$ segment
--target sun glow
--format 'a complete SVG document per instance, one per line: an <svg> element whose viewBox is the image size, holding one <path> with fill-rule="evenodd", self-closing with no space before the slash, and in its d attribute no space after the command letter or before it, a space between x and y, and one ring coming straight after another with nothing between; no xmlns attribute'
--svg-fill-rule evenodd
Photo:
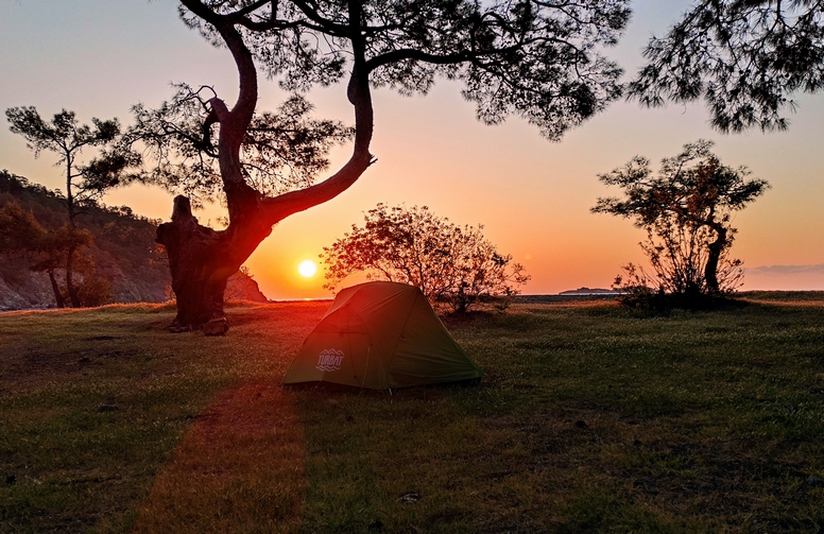
<svg viewBox="0 0 824 534"><path fill-rule="evenodd" d="M316 274L318 269L317 265L314 261L310 260L303 260L298 266L298 272L302 277L307 278L311 278Z"/></svg>

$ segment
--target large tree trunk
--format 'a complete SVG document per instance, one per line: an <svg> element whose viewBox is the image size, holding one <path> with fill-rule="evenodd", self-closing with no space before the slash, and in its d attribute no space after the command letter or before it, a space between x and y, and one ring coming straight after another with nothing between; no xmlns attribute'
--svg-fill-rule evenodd
<svg viewBox="0 0 824 534"><path fill-rule="evenodd" d="M70 240L68 244L66 262L65 279L68 296L73 308L81 308L81 303L77 290L74 285L73 279L74 255L78 248L75 241L77 233L77 227L75 221L75 204L73 192L73 179L72 170L74 158L72 151L67 148L64 153L66 165L66 202L68 214L68 236Z"/></svg>
<svg viewBox="0 0 824 534"><path fill-rule="evenodd" d="M256 235L252 236L251 225L245 226L246 236L239 236L237 232L228 230L220 232L201 225L192 214L189 199L179 195L175 200L172 222L159 225L157 232L157 242L166 247L172 276L172 287L175 293L177 305L177 314L169 329L178 332L202 328L205 333L211 335L220 335L226 333L228 327L223 308L225 288L228 278L235 274L260 241L268 235L270 230L258 225Z"/></svg>
<svg viewBox="0 0 824 534"><path fill-rule="evenodd" d="M189 201L186 197L178 196L175 200L172 222L159 225L157 232L157 242L165 246L168 254L172 281L172 287L176 297L177 314L169 328L173 331L180 332L209 325L207 331L215 333L224 333L227 327L223 311L223 293L228 277L234 274L220 264L225 257L219 253L221 246L220 234L209 228L200 225L192 214Z"/></svg>

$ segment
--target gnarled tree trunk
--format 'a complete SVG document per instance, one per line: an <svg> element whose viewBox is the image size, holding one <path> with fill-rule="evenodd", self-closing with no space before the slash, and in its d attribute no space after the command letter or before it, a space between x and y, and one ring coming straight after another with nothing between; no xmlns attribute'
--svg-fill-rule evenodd
<svg viewBox="0 0 824 534"><path fill-rule="evenodd" d="M171 222L159 225L157 232L157 241L167 249L172 277L172 285L177 301L177 314L169 329L178 332L201 328L209 335L219 335L225 333L228 327L223 308L225 290L227 281L240 267L262 240L270 234L272 228L264 223L255 223L259 218L254 206L250 206L243 219L250 219L246 224L237 223L225 231L217 231L199 224L192 214L189 198L177 195L174 202L174 209Z"/></svg>
<svg viewBox="0 0 824 534"><path fill-rule="evenodd" d="M273 225L290 215L330 200L351 186L374 160L369 150L373 129L373 113L365 57L365 48L358 24L361 19L359 0L350 0L351 35L354 63L347 93L355 111L355 140L352 157L336 174L313 186L274 197L265 197L247 184L244 178L240 156L241 143L253 116L258 97L257 75L252 55L235 27L233 19L217 14L200 0L180 0L185 7L217 29L233 56L239 73L240 89L237 102L231 110L217 96L209 101L211 109L204 126L205 131L211 124L219 123L218 154L221 176L228 207L230 223L226 230L218 231L200 225L192 214L189 200L181 195L176 198L171 222L160 225L157 232L157 241L165 246L169 255L172 283L177 301L177 314L170 328L173 332L202 328L206 334L224 334L229 327L222 307L226 282L269 234Z"/></svg>
<svg viewBox="0 0 824 534"><path fill-rule="evenodd" d="M225 236L221 233L199 224L192 214L189 199L183 196L175 197L172 222L159 225L157 232L157 242L165 246L167 250L172 278L172 285L177 301L177 315L169 329L176 331L185 331L197 327L205 326L207 333L219 334L225 332L227 327L223 311L223 293L228 279L237 269L221 251L227 248Z"/></svg>

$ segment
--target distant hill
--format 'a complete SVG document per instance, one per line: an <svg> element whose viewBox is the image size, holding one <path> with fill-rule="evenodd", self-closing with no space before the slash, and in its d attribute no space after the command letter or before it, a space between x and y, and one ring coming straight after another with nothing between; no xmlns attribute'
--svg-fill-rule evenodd
<svg viewBox="0 0 824 534"><path fill-rule="evenodd" d="M158 221L135 215L129 207L90 206L87 212L77 218L79 227L92 233L92 241L81 253L91 260L86 266L80 266L78 279L101 281L107 296L104 302L163 302L171 299L171 279L165 252L154 242ZM31 271L32 259L18 254L0 253L0 310L56 307L55 297L47 273ZM30 212L43 227L50 231L56 231L66 223L66 209L62 195L6 171L0 171L0 210L9 202L17 202L23 210ZM247 273L241 272L230 280L227 290L227 298L266 301L257 284ZM58 270L55 274L62 285L62 273Z"/></svg>

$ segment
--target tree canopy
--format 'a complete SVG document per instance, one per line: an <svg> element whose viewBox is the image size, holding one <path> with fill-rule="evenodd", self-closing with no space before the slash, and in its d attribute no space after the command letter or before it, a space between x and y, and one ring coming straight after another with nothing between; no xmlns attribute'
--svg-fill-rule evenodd
<svg viewBox="0 0 824 534"><path fill-rule="evenodd" d="M48 122L42 118L36 107L10 107L5 113L10 125L10 131L23 137L36 158L44 151L54 152L58 157L57 164L63 166L65 173L65 192L69 218L73 219L77 209L87 202L99 199L105 191L124 183L123 171L136 162L133 154L121 151L104 152L83 165L77 159L86 148L104 148L113 144L120 137L121 129L118 119L103 120L92 117L92 125L80 124L74 112L63 109Z"/></svg>
<svg viewBox="0 0 824 534"><path fill-rule="evenodd" d="M204 131L204 118L209 108L202 93L210 94L211 88L203 87L196 90L181 82L175 85L176 91L172 98L157 108L150 108L143 104L133 106L134 123L128 128L120 142L122 150L127 153L138 150L142 159L141 181L162 187L174 193L186 194L195 205L220 200L222 191L218 149L212 142L208 126ZM247 182L259 193L271 196L312 185L318 174L329 167L328 152L335 145L351 140L354 130L336 121L310 118L313 106L301 95L293 95L273 112L256 113L247 128L240 148L242 171Z"/></svg>
<svg viewBox="0 0 824 534"><path fill-rule="evenodd" d="M372 0L322 2L299 0L276 2L258 0L182 0L181 15L184 21L214 44L222 46L221 34L213 22L219 19L236 26L261 67L270 76L279 78L284 89L301 92L316 84L329 85L339 81L352 71L368 77L372 87L388 86L406 94L428 92L438 76L463 81L465 98L476 103L478 117L488 123L498 123L511 113L520 114L539 127L545 136L556 140L564 131L603 109L606 103L620 96L620 68L601 54L600 48L615 44L629 17L628 0L583 0L576 2L549 2L533 0L475 2L464 0Z"/></svg>
<svg viewBox="0 0 824 534"><path fill-rule="evenodd" d="M236 40L255 60L242 71L259 68L294 94L275 112L255 113L247 128L241 146L240 163L244 179L266 197L306 188L329 166L325 155L332 145L350 140L355 130L334 122L308 118L312 107L300 94L317 84L331 85L350 75L349 96L354 95L351 75L357 70L369 87L391 87L403 94L426 93L439 76L464 81L464 96L477 104L477 117L489 124L502 122L510 113L520 114L539 127L544 136L557 140L568 130L601 110L621 95L620 68L601 54L601 49L615 44L629 17L628 0L603 2L549 3L527 0L481 4L455 0L344 2L181 1L180 16L218 48L227 45L221 26L231 26ZM194 205L220 197L223 184L218 163L219 147L212 144L212 125L221 123L210 107L218 98L210 87L193 88L181 82L173 98L154 109L138 103L133 109L136 124L126 133L127 146L143 142L144 180L188 196ZM361 122L361 136L365 139L372 127ZM256 89L250 78L240 84Z"/></svg>
<svg viewBox="0 0 824 534"><path fill-rule="evenodd" d="M818 93L824 86L824 2L817 0L700 0L664 36L651 39L644 53L648 61L629 86L629 94L647 105L658 106L668 101L689 102L703 99L708 105L713 126L724 132L738 132L755 126L763 130L784 129L789 125L785 113L796 108L791 96L796 93Z"/></svg>

